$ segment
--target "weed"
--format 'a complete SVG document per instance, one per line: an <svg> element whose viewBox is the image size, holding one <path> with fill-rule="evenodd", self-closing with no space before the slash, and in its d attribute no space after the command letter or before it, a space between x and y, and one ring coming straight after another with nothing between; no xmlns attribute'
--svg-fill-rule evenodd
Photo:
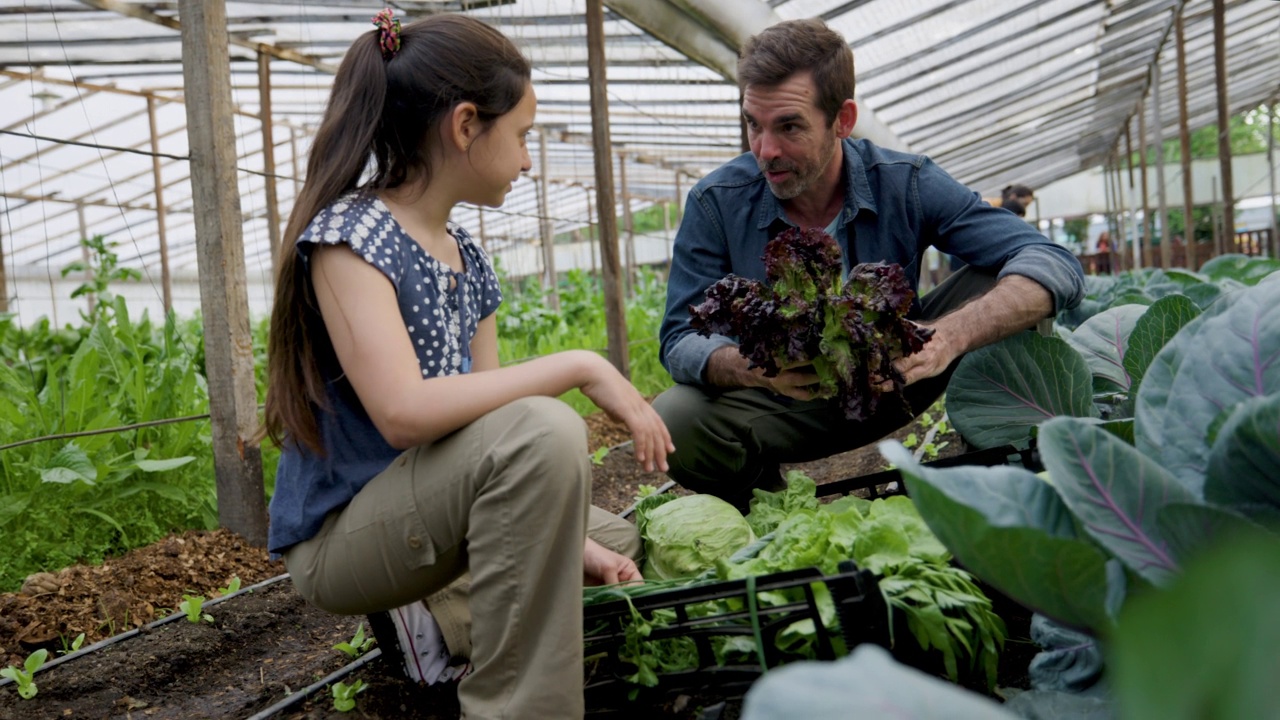
<svg viewBox="0 0 1280 720"><path fill-rule="evenodd" d="M183 601L179 606L179 610L185 613L189 622L196 623L202 621L212 623L215 619L207 613L202 613L202 606L205 601L204 596L192 595L183 595Z"/></svg>
<svg viewBox="0 0 1280 720"><path fill-rule="evenodd" d="M65 655L79 650L83 644L86 638L86 634L82 631L75 639L68 643L66 637L60 635L60 641L62 645L62 649L59 654Z"/></svg>
<svg viewBox="0 0 1280 720"><path fill-rule="evenodd" d="M45 663L49 652L45 649L39 649L27 657L21 669L16 667L10 666L0 670L0 677L9 678L16 683L19 695L22 699L32 699L37 693L37 687L33 679L34 673Z"/></svg>

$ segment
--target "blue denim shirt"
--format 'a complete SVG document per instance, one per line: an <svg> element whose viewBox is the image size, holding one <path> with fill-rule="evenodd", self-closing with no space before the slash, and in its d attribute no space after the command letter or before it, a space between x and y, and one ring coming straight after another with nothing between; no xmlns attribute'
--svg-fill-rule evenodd
<svg viewBox="0 0 1280 720"><path fill-rule="evenodd" d="M857 263L883 261L901 265L916 290L926 247L933 246L978 267L999 268L999 278L1013 273L1033 279L1052 293L1055 310L1076 306L1084 295L1084 275L1079 262L1068 250L1049 241L1014 213L985 204L977 194L956 181L926 157L881 149L866 140L844 140L845 201L834 234L849 267ZM723 336L701 337L689 325L689 306L702 302L706 288L730 273L764 282L764 244L793 224L768 186L751 153L746 153L704 177L689 193L685 213L676 237L669 281L666 313L660 332L662 362L677 383L703 384L707 359L717 348L737 344L735 339Z"/></svg>

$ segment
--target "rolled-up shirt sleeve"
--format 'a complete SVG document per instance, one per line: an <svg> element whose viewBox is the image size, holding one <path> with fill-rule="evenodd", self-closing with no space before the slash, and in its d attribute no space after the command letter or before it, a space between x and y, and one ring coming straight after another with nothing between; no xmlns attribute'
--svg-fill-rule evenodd
<svg viewBox="0 0 1280 720"><path fill-rule="evenodd" d="M660 355L662 363L676 383L701 384L705 382L705 369L709 356L720 347L736 345L735 339L720 335L704 337L691 328L689 306L702 302L707 288L730 273L730 263L723 223L717 221L707 198L695 188L688 195L686 211L676 236L668 285L666 310L660 333L661 346Z"/></svg>
<svg viewBox="0 0 1280 720"><path fill-rule="evenodd" d="M1026 276L1044 287L1053 296L1054 312L1077 306L1084 296L1084 273L1078 259L1064 247L1050 241L1024 220L1005 209L993 207L982 201L980 196L959 183L926 157L918 174L916 201L922 215L920 227L934 234L933 243L938 249L979 267L1000 268L998 278L1015 275Z"/></svg>

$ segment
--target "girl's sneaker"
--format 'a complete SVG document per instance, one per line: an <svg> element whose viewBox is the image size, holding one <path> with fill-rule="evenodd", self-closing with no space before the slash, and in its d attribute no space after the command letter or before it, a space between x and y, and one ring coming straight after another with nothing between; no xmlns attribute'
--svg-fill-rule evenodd
<svg viewBox="0 0 1280 720"><path fill-rule="evenodd" d="M470 672L470 665L450 665L451 656L445 644L440 627L423 602L419 601L390 611L375 613L368 615L370 626L385 656L393 662L395 658L399 657L405 675L413 681L430 685L451 680L459 680Z"/></svg>

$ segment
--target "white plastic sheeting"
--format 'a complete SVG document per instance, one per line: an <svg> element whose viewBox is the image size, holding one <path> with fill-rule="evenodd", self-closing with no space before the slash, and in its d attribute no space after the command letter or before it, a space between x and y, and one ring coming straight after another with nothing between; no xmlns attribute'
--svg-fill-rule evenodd
<svg viewBox="0 0 1280 720"><path fill-rule="evenodd" d="M850 41L856 57L859 100L912 150L930 155L958 179L985 194L1013 181L1037 187L1099 164L1132 122L1140 100L1149 94L1152 63L1161 65L1164 138L1176 137L1178 88L1172 28L1175 11L1186 13L1190 121L1193 128L1215 122L1211 0L922 0L735 0L760 5L742 16L823 17ZM81 214L88 234L106 234L119 244L120 257L158 283L158 240L150 155L150 140L145 97L89 88L88 84L156 94L162 168L172 266L178 275L196 268L183 108L178 103L182 82L176 3L117 0L2 0L0 9L0 192L0 235L10 275L49 276L80 256ZM726 6L717 0L654 0L685 13L681 33L649 32L612 11L606 11L610 117L617 164L625 161L633 209L676 198L677 174L682 195L697 178L741 151L736 86L675 48L702 27L706 42L732 42L732 33L709 27L700 6ZM584 0L421 0L390 3L403 18L461 9L492 23L516 40L533 62L550 167L536 167L541 134L533 137L534 176L550 178L548 202L556 233L584 226L594 203ZM248 273L268 279L269 265L255 42L312 59L330 69L383 3L320 0L294 3L227 2L231 46L237 141ZM286 217L303 171L310 133L318 122L332 77L324 69L275 58L270 63L280 212ZM1227 0L1229 91L1233 112L1255 106L1280 92L1280 4L1271 0ZM503 208L483 210L484 237L494 248L538 241L537 182L522 179ZM481 212L465 207L455 219L479 233ZM78 79L80 87L41 80ZM133 17L99 8L124 6ZM1155 110L1148 101L1152 138Z"/></svg>

